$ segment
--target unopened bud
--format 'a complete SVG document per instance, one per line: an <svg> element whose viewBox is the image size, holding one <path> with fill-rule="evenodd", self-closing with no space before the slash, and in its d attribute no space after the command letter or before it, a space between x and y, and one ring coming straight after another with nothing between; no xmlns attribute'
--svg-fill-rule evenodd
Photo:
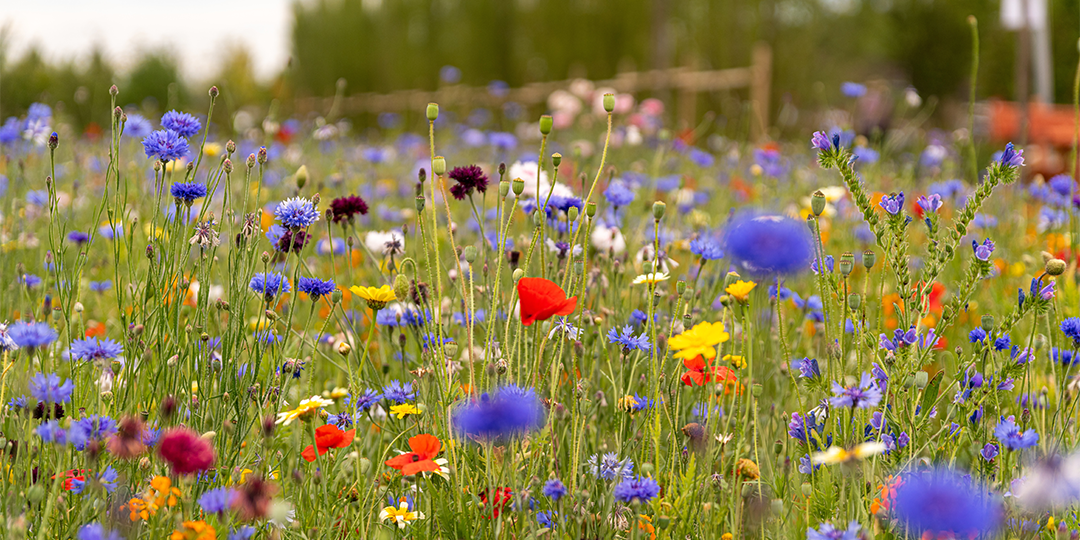
<svg viewBox="0 0 1080 540"><path fill-rule="evenodd" d="M1053 276L1058 276L1064 273L1067 268L1067 264L1063 259L1053 258L1045 262L1045 270L1048 275Z"/></svg>
<svg viewBox="0 0 1080 540"><path fill-rule="evenodd" d="M298 169L296 173L296 184L299 189L302 189L306 184L309 178L309 174L306 165L301 165Z"/></svg>
<svg viewBox="0 0 1080 540"><path fill-rule="evenodd" d="M539 122L539 127L541 134L546 136L551 132L553 124L553 120L551 115L541 115Z"/></svg>
<svg viewBox="0 0 1080 540"><path fill-rule="evenodd" d="M109 94L114 97L118 95L119 91L117 85L116 86L115 84L110 86L109 90Z"/></svg>
<svg viewBox="0 0 1080 540"><path fill-rule="evenodd" d="M476 261L477 255L477 248L473 245L467 245L463 250L463 255L466 261L471 264Z"/></svg>
<svg viewBox="0 0 1080 540"><path fill-rule="evenodd" d="M666 210L666 204L661 201L655 201L652 207L652 213L655 220L659 221L664 217Z"/></svg>
<svg viewBox="0 0 1080 540"><path fill-rule="evenodd" d="M432 166L432 173L437 176L441 176L445 174L446 168L446 164L444 156L437 156L433 159Z"/></svg>
<svg viewBox="0 0 1080 540"><path fill-rule="evenodd" d="M611 93L607 93L603 95L603 106L606 112L610 114L614 111L615 105L615 95Z"/></svg>
<svg viewBox="0 0 1080 540"><path fill-rule="evenodd" d="M215 86L211 86L208 92L210 97L214 98L218 97L219 93L219 90L216 85Z"/></svg>
<svg viewBox="0 0 1080 540"><path fill-rule="evenodd" d="M823 213L827 203L824 193L819 190L813 193L811 197L811 210L815 216L819 216Z"/></svg>
<svg viewBox="0 0 1080 540"><path fill-rule="evenodd" d="M438 118L439 112L439 104L432 102L427 105L426 110L426 116L429 122L434 122Z"/></svg>

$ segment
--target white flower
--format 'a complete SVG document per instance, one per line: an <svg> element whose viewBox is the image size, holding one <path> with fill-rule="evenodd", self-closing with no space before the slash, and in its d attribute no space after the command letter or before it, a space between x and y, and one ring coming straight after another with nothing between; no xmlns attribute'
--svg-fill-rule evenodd
<svg viewBox="0 0 1080 540"><path fill-rule="evenodd" d="M376 254L388 254L392 252L400 252L404 250L405 246L405 238L399 230L393 230L389 231L371 231L366 234L364 238L364 242L367 249Z"/></svg>
<svg viewBox="0 0 1080 540"><path fill-rule="evenodd" d="M615 256L622 254L626 249L626 242L620 230L614 227L608 227L602 223L597 223L593 230L590 237L592 245L600 251L604 253L613 252Z"/></svg>

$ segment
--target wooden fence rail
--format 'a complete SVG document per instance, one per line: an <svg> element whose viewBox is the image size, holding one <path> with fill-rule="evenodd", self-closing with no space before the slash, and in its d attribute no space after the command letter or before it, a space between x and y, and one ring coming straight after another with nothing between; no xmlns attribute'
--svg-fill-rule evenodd
<svg viewBox="0 0 1080 540"><path fill-rule="evenodd" d="M696 71L686 67L619 73L612 79L593 81L597 88L613 88L616 92L633 94L647 91L676 90L683 96L748 87L754 120L751 124L756 135L763 134L769 124L768 107L772 64L771 50L766 43L758 43L753 49L751 66L716 70ZM404 90L387 93L361 93L343 97L337 106L342 114L355 114L389 112L408 110L420 111L431 101L444 106L493 107L512 101L528 106L544 103L555 90L568 89L574 80L565 80L531 83L499 93L490 92L488 88L459 85L446 86L433 91L415 90ZM319 112L324 114L333 107L334 97L297 98L296 105L299 113ZM694 114L691 106L689 114Z"/></svg>

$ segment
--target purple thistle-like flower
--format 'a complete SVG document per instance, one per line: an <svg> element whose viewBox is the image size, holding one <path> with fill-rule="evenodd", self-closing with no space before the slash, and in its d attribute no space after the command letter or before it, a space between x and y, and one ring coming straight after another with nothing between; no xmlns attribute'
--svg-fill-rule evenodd
<svg viewBox="0 0 1080 540"><path fill-rule="evenodd" d="M177 160L187 156L189 152L188 141L174 131L166 130L159 130L151 133L144 138L142 142L144 149L147 158L155 157L164 162Z"/></svg>
<svg viewBox="0 0 1080 540"><path fill-rule="evenodd" d="M468 401L459 405L453 415L453 423L457 431L463 436L488 440L501 439L541 429L545 421L543 406L533 390L514 387L504 387L492 394L484 393L478 399Z"/></svg>
<svg viewBox="0 0 1080 540"><path fill-rule="evenodd" d="M201 123L192 115L174 110L171 110L163 115L161 121L161 125L167 130L173 131L182 137L189 138L197 134L201 129Z"/></svg>
<svg viewBox="0 0 1080 540"><path fill-rule="evenodd" d="M897 194L891 195L885 195L879 203L879 205L891 215L898 215L903 210L904 204L904 194L902 191Z"/></svg>
<svg viewBox="0 0 1080 540"><path fill-rule="evenodd" d="M870 408L875 406L880 402L882 395L880 390L872 379L869 373L864 372L861 377L859 384L855 386L845 387L834 381L832 385L832 390L834 394L829 400L832 405L838 407L865 408Z"/></svg>
<svg viewBox="0 0 1080 540"><path fill-rule="evenodd" d="M1016 150L1014 146L1010 141L1006 146L1000 157L1000 161L1003 165L1014 168L1023 166L1025 164L1023 156L1023 150Z"/></svg>
<svg viewBox="0 0 1080 540"><path fill-rule="evenodd" d="M458 200L462 200L471 195L474 190L485 194L488 183L488 177L478 165L469 165L464 167L456 167L451 170L448 175L455 183L450 189L452 196Z"/></svg>
<svg viewBox="0 0 1080 540"><path fill-rule="evenodd" d="M1015 421L1014 415L1007 418L1002 417L1001 421L995 429L995 436L1007 450L1018 450L1034 446L1038 443L1039 437L1038 433L1031 429L1022 432Z"/></svg>
<svg viewBox="0 0 1080 540"><path fill-rule="evenodd" d="M811 141L812 147L820 151L829 151L832 147L832 142L827 134L823 131L818 131L813 133Z"/></svg>
<svg viewBox="0 0 1080 540"><path fill-rule="evenodd" d="M922 208L924 212L935 213L942 207L943 203L941 195L935 193L928 196L920 196L917 201L918 205Z"/></svg>
<svg viewBox="0 0 1080 540"><path fill-rule="evenodd" d="M637 502L646 503L658 495L660 491L660 487L658 483L651 478L638 476L640 477L625 479L614 487L613 494L616 499L625 503Z"/></svg>

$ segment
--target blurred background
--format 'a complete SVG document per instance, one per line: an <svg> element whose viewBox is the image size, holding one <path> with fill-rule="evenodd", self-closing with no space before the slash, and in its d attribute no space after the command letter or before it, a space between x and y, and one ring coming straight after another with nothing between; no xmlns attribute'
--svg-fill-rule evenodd
<svg viewBox="0 0 1080 540"><path fill-rule="evenodd" d="M224 96L212 120L228 132L237 111L277 117L339 115L360 126L378 124L379 115L355 101L331 99L367 93L454 88L501 97L502 113L533 116L551 107L542 101L514 103L505 90L539 82L585 78L602 81L624 73L670 68L705 71L755 66L754 50L772 52L765 59L764 110L769 135L779 138L802 129L799 111L819 110L842 103L844 81L863 83L870 94L861 103L867 122L888 122L891 108L908 101L934 104L929 121L949 128L965 124L973 44L968 16L977 17L980 42L979 99L1016 100L1024 96L1071 104L1080 35L1080 0L270 0L190 1L183 4L113 0L54 0L50 2L11 2L0 13L0 118L22 115L33 102L47 102L76 127L90 133L108 123L108 87L115 82L121 89L120 102L150 115L170 109L205 110L208 86L216 83ZM718 130L745 127L751 85L735 85L728 89L689 93L673 88L649 88L635 93L636 98L658 97L670 104L666 112L689 129L706 114L719 119ZM422 114L405 99L381 103L381 108L402 107L404 114Z"/></svg>

